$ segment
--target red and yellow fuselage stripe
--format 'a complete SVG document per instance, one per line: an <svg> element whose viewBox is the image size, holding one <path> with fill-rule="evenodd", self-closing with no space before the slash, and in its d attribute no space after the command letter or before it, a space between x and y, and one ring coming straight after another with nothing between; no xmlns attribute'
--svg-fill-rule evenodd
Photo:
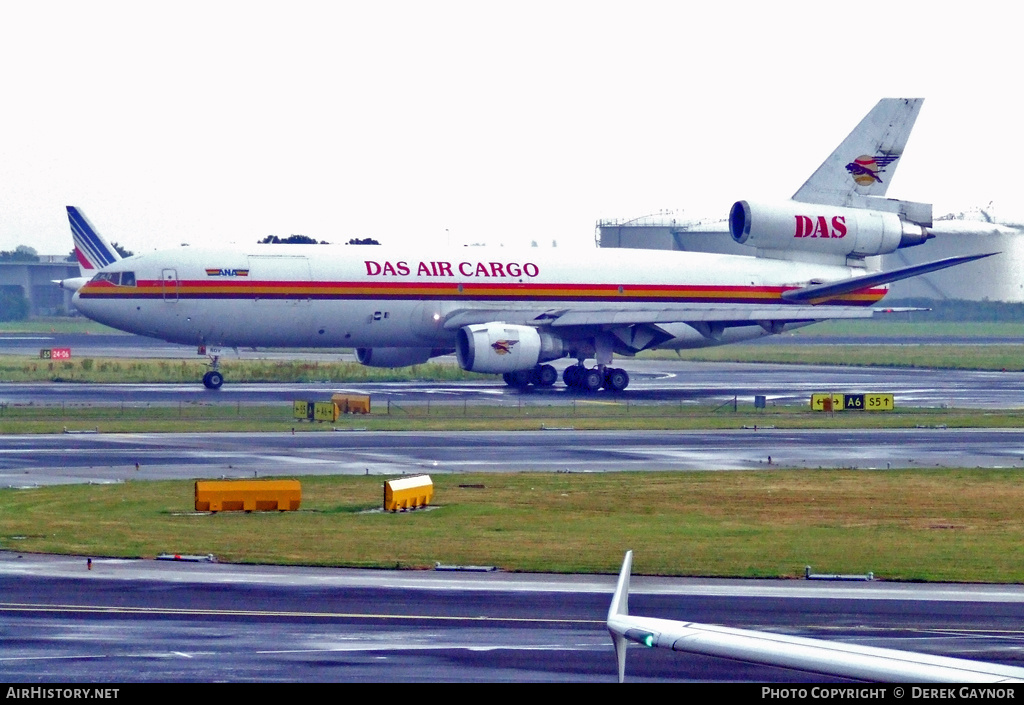
<svg viewBox="0 0 1024 705"><path fill-rule="evenodd" d="M719 285L597 284L541 283L500 283L367 281L227 281L181 280L165 282L160 280L139 280L135 286L119 286L107 281L90 281L79 290L80 298L116 300L174 298L204 300L234 299L239 300L277 299L318 300L424 300L529 301L561 301L613 303L635 302L787 304L780 296L783 292L797 287ZM866 306L876 304L888 291L883 287L876 287L815 302L822 303Z"/></svg>

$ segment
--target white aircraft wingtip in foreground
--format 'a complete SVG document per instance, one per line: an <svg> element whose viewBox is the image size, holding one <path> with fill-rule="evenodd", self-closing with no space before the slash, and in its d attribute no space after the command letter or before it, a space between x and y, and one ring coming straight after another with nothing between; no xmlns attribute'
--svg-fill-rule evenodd
<svg viewBox="0 0 1024 705"><path fill-rule="evenodd" d="M67 209L83 272L100 270L74 294L73 303L84 315L114 328L205 349L209 346L355 348L360 363L395 368L424 362L434 356L455 352L464 370L502 375L507 385L549 387L560 377L551 362L565 357L578 361L563 370L562 381L574 390L621 392L630 384L627 370L612 367L613 355L629 357L647 349L679 349L726 344L774 334L830 319L870 317L890 282L965 263L986 255L954 257L886 272L870 271L868 258L925 243L931 236L931 205L884 198L921 105L921 99L883 99L791 199L773 203L736 201L728 218L733 239L752 248L753 255L617 249L537 250L470 248L298 245L255 245L245 250L182 248L119 259L74 206ZM220 388L223 380L215 358L203 381L209 389Z"/></svg>
<svg viewBox="0 0 1024 705"><path fill-rule="evenodd" d="M1024 683L1024 668L896 650L719 626L629 615L628 602L632 552L627 550L608 613L607 626L612 638L617 658L619 683L624 681L626 656L629 641L651 647L704 655L872 682Z"/></svg>

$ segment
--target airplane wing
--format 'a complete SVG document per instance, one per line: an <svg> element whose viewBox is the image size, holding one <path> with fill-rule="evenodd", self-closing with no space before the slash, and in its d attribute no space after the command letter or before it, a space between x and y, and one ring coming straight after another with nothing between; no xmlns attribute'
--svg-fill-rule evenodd
<svg viewBox="0 0 1024 705"><path fill-rule="evenodd" d="M822 306L779 304L663 304L656 307L651 305L641 306L621 305L614 308L598 306L582 308L576 305L571 309L549 309L538 312L537 308L468 309L457 311L446 318L444 328L454 330L469 325L500 320L507 323L534 324L548 324L555 328L579 326L611 326L683 322L810 321L838 318L871 318L874 309L867 307Z"/></svg>
<svg viewBox="0 0 1024 705"><path fill-rule="evenodd" d="M712 625L629 615L628 596L633 551L627 551L607 618L607 625L616 651L619 681L624 681L627 641L653 647L712 656L809 672L875 682L948 682L973 683L1024 682L1024 668L890 649L879 648Z"/></svg>
<svg viewBox="0 0 1024 705"><path fill-rule="evenodd" d="M444 327L453 331L464 326L500 321L509 324L532 325L547 325L554 329L577 327L597 327L610 328L674 323L707 324L741 325L745 323L761 325L770 332L779 332L786 323L805 322L839 319L871 318L876 309L864 306L823 305L814 303L991 256L998 252L948 258L918 265L784 291L779 303L733 303L725 304L703 303L626 303L613 306L576 304L569 308L539 310L535 304L527 306L513 302L500 308L466 309L451 312L445 319Z"/></svg>

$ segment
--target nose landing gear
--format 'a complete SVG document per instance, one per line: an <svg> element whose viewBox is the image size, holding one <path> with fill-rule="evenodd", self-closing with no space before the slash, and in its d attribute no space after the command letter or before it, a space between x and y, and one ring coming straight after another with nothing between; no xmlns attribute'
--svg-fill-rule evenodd
<svg viewBox="0 0 1024 705"><path fill-rule="evenodd" d="M224 381L223 376L219 371L207 371L203 377L203 383L206 388L212 390L216 390L220 389Z"/></svg>
<svg viewBox="0 0 1024 705"><path fill-rule="evenodd" d="M223 384L224 378L218 369L219 365L219 355L213 355L209 364L211 369L205 373L202 380L205 387L210 390L219 390Z"/></svg>

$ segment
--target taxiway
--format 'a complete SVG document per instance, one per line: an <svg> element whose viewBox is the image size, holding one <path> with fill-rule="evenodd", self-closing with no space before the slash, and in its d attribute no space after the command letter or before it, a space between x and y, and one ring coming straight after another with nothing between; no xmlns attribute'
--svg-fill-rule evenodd
<svg viewBox="0 0 1024 705"><path fill-rule="evenodd" d="M604 624L615 575L580 576L413 572L271 567L96 559L89 571L83 558L0 554L0 611L3 615L0 666L10 682L262 681L353 681L366 682L465 681L615 681L614 655ZM1024 590L1018 586L906 585L878 583L825 584L796 581L668 579L633 576L630 609L638 614L712 623L1021 665ZM628 680L805 682L825 679L798 672L634 647L629 654Z"/></svg>
<svg viewBox="0 0 1024 705"><path fill-rule="evenodd" d="M399 476L405 474L467 472L585 472L674 470L728 470L782 468L851 468L866 469L955 467L1024 468L1024 429L776 430L752 429L721 431L639 431L413 432L152 434L0 435L0 487L25 487L70 483L100 483L147 479L230 478L346 474Z"/></svg>

